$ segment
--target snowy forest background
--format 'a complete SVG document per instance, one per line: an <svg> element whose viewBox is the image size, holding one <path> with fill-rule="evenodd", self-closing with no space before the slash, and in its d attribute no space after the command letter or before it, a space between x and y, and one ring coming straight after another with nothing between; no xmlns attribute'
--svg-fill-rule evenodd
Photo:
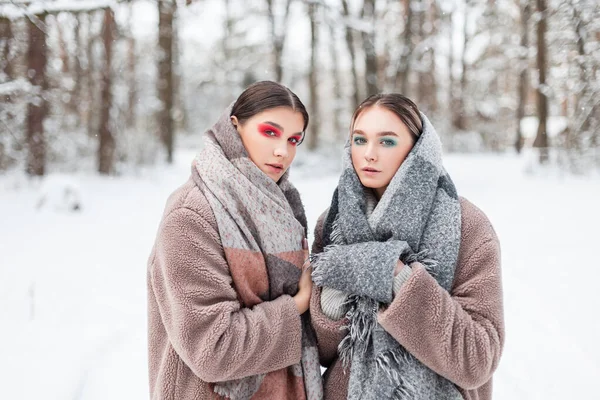
<svg viewBox="0 0 600 400"><path fill-rule="evenodd" d="M414 99L442 134L446 151L503 152L534 148L541 164L550 163L580 175L600 166L600 3L595 0L271 0L121 1L90 0L70 1L1 0L0 11L0 171L16 168L38 176L50 171L96 170L102 174L119 174L129 167L172 160L176 142L194 143L216 117L250 82L267 79L279 81L296 91L309 108L312 122L307 135L307 148L313 150L343 143L352 109L368 95L382 91L398 91Z"/></svg>
<svg viewBox="0 0 600 400"><path fill-rule="evenodd" d="M595 399L600 375L600 310L598 244L600 181L600 2L593 0L197 0L186 2L167 0L108 1L104 0L0 0L0 398L65 400L148 399L146 287L147 261L168 195L189 178L191 161L202 145L202 134L249 83L264 79L279 80L297 93L309 109L312 124L292 166L291 179L300 191L309 223L309 242L318 216L328 207L339 177L341 153L353 107L370 93L397 90L414 99L432 121L443 141L445 166L461 194L483 210L490 219L501 242L506 338L502 359L494 377L494 400Z"/></svg>

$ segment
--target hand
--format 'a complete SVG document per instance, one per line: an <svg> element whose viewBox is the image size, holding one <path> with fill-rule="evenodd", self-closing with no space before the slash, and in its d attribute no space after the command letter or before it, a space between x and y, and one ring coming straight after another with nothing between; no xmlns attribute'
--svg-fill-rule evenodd
<svg viewBox="0 0 600 400"><path fill-rule="evenodd" d="M303 247L305 258L305 262L302 268L302 274L300 278L298 286L299 288L298 293L294 296L294 300L296 303L297 308L300 314L302 314L308 310L312 291L312 286L313 284L311 276L312 272L312 268L310 266L308 244L307 239L303 239Z"/></svg>
<svg viewBox="0 0 600 400"><path fill-rule="evenodd" d="M405 264L400 260L399 259L394 270L394 278L405 266Z"/></svg>

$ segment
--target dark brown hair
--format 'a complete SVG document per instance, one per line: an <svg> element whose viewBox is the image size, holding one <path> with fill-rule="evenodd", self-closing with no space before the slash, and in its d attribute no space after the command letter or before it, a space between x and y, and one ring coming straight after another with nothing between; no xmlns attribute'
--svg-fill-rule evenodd
<svg viewBox="0 0 600 400"><path fill-rule="evenodd" d="M289 107L294 111L300 112L304 120L303 132L307 128L309 120L309 115L304 105L300 100L297 95L288 88L278 83L271 81L261 81L253 84L246 88L236 101L233 106L230 116L235 116L241 125L255 115L269 109L279 107ZM303 141L305 135L303 133Z"/></svg>
<svg viewBox="0 0 600 400"><path fill-rule="evenodd" d="M388 94L377 94L370 96L359 105L352 116L351 131L352 132L356 120L361 113L366 109L373 106L378 106L383 107L396 114L402 121L416 140L421 134L423 129L423 125L419 110L415 103L407 97L397 93L390 93Z"/></svg>

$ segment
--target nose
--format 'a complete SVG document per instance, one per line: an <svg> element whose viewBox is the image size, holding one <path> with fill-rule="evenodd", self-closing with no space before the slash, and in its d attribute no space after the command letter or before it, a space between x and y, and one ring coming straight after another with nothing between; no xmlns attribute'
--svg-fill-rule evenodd
<svg viewBox="0 0 600 400"><path fill-rule="evenodd" d="M286 158L288 157L288 152L286 144L288 143L283 143L285 144L280 144L275 147L274 152L273 154L277 157Z"/></svg>
<svg viewBox="0 0 600 400"><path fill-rule="evenodd" d="M368 144L364 154L364 157L367 162L373 162L377 160L377 158L376 149L370 144Z"/></svg>

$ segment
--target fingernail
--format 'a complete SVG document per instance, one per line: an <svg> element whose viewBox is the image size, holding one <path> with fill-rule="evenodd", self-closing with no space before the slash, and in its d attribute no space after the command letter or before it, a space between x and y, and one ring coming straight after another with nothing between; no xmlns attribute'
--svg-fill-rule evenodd
<svg viewBox="0 0 600 400"><path fill-rule="evenodd" d="M302 246L304 250L307 250L308 248L308 243L306 238L303 238L302 242Z"/></svg>

